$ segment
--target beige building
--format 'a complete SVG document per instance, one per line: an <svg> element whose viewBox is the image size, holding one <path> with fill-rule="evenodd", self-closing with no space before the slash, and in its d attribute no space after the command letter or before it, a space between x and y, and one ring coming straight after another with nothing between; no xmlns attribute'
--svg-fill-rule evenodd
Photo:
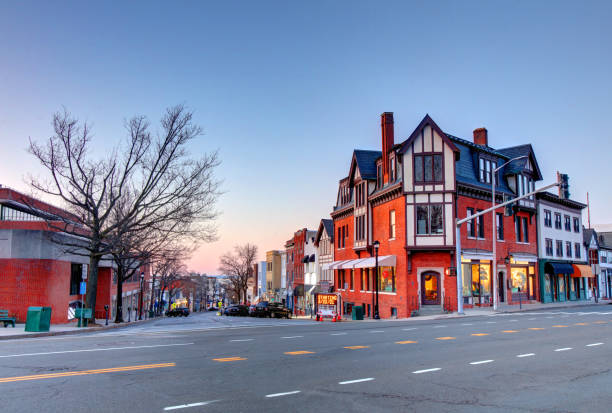
<svg viewBox="0 0 612 413"><path fill-rule="evenodd" d="M281 275L282 271L281 264L281 251L274 250L266 252L266 280L265 285L269 301L282 301L281 296Z"/></svg>

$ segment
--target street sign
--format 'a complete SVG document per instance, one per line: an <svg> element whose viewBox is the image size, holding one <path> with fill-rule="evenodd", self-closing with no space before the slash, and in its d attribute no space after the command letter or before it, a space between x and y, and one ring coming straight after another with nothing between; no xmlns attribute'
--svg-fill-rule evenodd
<svg viewBox="0 0 612 413"><path fill-rule="evenodd" d="M83 264L82 267L82 280L86 280L87 278L88 268L87 264Z"/></svg>
<svg viewBox="0 0 612 413"><path fill-rule="evenodd" d="M86 294L86 285L87 283L83 281L84 282L80 282L80 290L79 294L82 295Z"/></svg>

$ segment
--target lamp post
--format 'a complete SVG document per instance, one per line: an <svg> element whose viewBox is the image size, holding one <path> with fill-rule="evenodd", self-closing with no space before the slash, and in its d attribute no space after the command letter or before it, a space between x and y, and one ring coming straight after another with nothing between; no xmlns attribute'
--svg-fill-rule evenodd
<svg viewBox="0 0 612 413"><path fill-rule="evenodd" d="M379 282L378 267L378 252L380 244L376 239L373 244L375 252L375 300L374 315L374 319L380 319L379 312L379 290L378 286Z"/></svg>
<svg viewBox="0 0 612 413"><path fill-rule="evenodd" d="M141 272L140 279L140 296L139 315L139 320L142 320L142 311L143 303L144 283L144 272Z"/></svg>
<svg viewBox="0 0 612 413"><path fill-rule="evenodd" d="M493 290L493 307L494 311L498 309L498 301L497 270L496 266L497 260L496 252L497 236L497 223L495 205L496 173L502 168L508 164L516 160L527 158L525 155L510 159L510 160L492 170L492 212L491 210L492 218L492 240L493 248L492 246L493 258L492 268ZM530 192L528 188L526 192ZM517 189L519 187L517 182Z"/></svg>

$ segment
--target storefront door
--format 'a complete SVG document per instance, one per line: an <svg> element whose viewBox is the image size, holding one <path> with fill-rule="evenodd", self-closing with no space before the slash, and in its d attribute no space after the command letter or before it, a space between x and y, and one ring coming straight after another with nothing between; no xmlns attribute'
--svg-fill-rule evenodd
<svg viewBox="0 0 612 413"><path fill-rule="evenodd" d="M499 294L499 298L500 302L504 302L505 298L505 293L504 274L503 272L499 272L498 277L498 283L497 285Z"/></svg>
<svg viewBox="0 0 612 413"><path fill-rule="evenodd" d="M421 275L421 282L422 304L425 305L440 305L440 275L436 272L426 272Z"/></svg>

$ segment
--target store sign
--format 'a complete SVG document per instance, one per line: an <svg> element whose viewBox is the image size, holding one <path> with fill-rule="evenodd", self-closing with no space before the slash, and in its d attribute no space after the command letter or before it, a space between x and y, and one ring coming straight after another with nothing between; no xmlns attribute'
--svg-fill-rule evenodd
<svg viewBox="0 0 612 413"><path fill-rule="evenodd" d="M322 306L336 306L337 304L337 295L333 294L318 294L317 297L317 301L318 305Z"/></svg>

